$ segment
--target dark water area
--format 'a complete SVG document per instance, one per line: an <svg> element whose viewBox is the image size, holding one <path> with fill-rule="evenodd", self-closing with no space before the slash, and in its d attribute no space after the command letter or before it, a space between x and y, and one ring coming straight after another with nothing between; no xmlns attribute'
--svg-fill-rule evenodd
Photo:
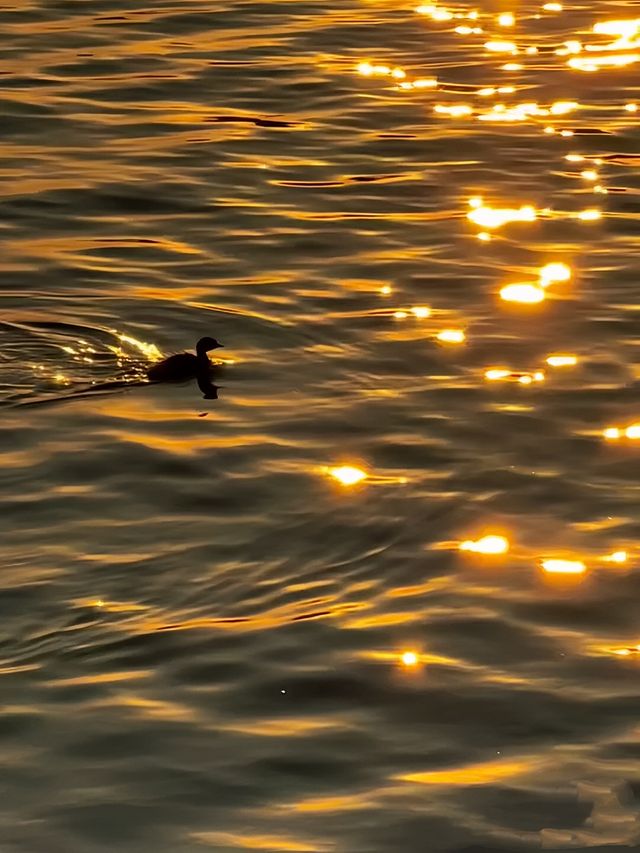
<svg viewBox="0 0 640 853"><path fill-rule="evenodd" d="M446 853L640 849L640 333L638 288L640 4L617 3L428 6L389 0L203 1L24 0L0 3L0 307L0 761L0 853L234 853ZM148 365L207 334L225 343L213 357L219 400L205 400L195 383L147 385Z"/></svg>

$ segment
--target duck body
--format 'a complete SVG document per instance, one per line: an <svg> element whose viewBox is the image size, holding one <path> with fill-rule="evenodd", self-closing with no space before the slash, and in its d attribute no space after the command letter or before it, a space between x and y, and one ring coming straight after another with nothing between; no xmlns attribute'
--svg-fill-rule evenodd
<svg viewBox="0 0 640 853"><path fill-rule="evenodd" d="M159 382L184 381L196 378L197 375L203 368L209 370L211 365L207 357L206 359L207 365L201 364L197 356L191 353L184 352L173 355L153 365L147 372L147 376L149 380Z"/></svg>
<svg viewBox="0 0 640 853"><path fill-rule="evenodd" d="M153 382L179 382L197 379L201 389L204 385L211 386L212 365L206 352L224 346L213 338L206 337L199 340L196 346L196 354L185 352L173 355L151 366L147 372L147 378Z"/></svg>

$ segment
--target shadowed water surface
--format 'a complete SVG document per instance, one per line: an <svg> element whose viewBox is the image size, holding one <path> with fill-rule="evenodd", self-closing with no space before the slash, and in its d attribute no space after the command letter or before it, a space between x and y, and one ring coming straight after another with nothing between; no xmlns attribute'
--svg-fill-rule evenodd
<svg viewBox="0 0 640 853"><path fill-rule="evenodd" d="M510 18L493 5L420 7L394 0L120 2L20 1L0 4L3 135L0 140L0 442L1 582L0 833L3 853L196 853L201 850L336 853L418 853L637 848L640 843L640 733L638 718L640 437L637 236L640 217L637 88L640 30L630 4L521 4ZM219 401L203 400L195 385L145 385L145 369L165 353L191 348L205 334L223 341Z"/></svg>

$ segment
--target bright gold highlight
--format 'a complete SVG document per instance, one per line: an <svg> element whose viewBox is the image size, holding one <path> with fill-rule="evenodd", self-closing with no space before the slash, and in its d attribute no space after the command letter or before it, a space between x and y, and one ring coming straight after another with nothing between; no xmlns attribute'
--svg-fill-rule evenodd
<svg viewBox="0 0 640 853"><path fill-rule="evenodd" d="M546 360L546 363L553 367L558 367L575 366L578 361L577 357L573 355L557 355L553 356L549 356Z"/></svg>
<svg viewBox="0 0 640 853"><path fill-rule="evenodd" d="M472 209L467 214L467 219L480 227L492 230L502 227L506 224L512 222L532 222L537 220L537 213L534 207L530 205L525 205L516 209L506 208L502 209L498 208L493 208L484 204L482 198L474 198L469 200L469 205Z"/></svg>
<svg viewBox="0 0 640 853"><path fill-rule="evenodd" d="M525 284L514 284L503 287L500 291L500 296L504 301L517 302L525 304L534 304L542 302L545 298L545 293L544 289L535 285L523 283Z"/></svg>
<svg viewBox="0 0 640 853"><path fill-rule="evenodd" d="M603 557L602 560L606 562L618 564L622 564L626 562L628 557L627 552L623 550L619 550Z"/></svg>
<svg viewBox="0 0 640 853"><path fill-rule="evenodd" d="M353 466L346 465L328 469L329 474L335 479L345 486L352 486L357 484L364 480L368 477L367 473L360 469Z"/></svg>
<svg viewBox="0 0 640 853"><path fill-rule="evenodd" d="M571 277L571 269L567 264L559 262L555 262L545 265L540 269L539 274L540 286L545 288L554 283L568 281Z"/></svg>
<svg viewBox="0 0 640 853"><path fill-rule="evenodd" d="M568 574L583 574L586 570L586 565L581 561L575 561L559 559L549 559L543 561L541 565L544 571L549 573Z"/></svg>
<svg viewBox="0 0 640 853"><path fill-rule="evenodd" d="M459 550L489 555L498 555L507 553L509 549L509 542L505 537L497 535L487 535L476 541L470 540L463 541L459 546Z"/></svg>
<svg viewBox="0 0 640 853"><path fill-rule="evenodd" d="M439 341L446 343L460 344L464 342L466 337L464 331L460 330L447 329L440 332L436 336Z"/></svg>

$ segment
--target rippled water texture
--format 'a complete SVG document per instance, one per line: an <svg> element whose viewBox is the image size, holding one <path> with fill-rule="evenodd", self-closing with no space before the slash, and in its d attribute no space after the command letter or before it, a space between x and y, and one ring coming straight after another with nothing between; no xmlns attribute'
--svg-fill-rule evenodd
<svg viewBox="0 0 640 853"><path fill-rule="evenodd" d="M439 853L640 847L639 524L640 433L638 303L640 29L637 3L424 7L392 0L271 1L16 0L0 4L1 52L0 221L1 697L1 853L201 852ZM203 400L196 384L146 385L145 369L162 354L191 348L203 334L220 338L219 400Z"/></svg>

